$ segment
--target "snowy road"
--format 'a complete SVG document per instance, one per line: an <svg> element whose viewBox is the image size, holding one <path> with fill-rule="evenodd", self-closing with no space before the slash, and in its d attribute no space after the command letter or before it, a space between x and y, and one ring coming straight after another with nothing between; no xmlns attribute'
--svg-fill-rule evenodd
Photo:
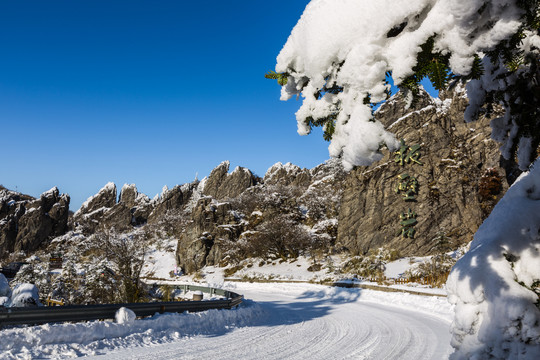
<svg viewBox="0 0 540 360"><path fill-rule="evenodd" d="M449 308L442 299L402 294L393 294L357 289L343 289L303 284L231 284L248 299L254 300L256 304L247 305L260 307L259 316L253 318L248 325L236 326L202 335L182 337L173 342L160 343L155 341L139 346L109 351L104 355L95 357L101 359L231 359L236 358L249 359L445 359L451 351L449 328Z"/></svg>

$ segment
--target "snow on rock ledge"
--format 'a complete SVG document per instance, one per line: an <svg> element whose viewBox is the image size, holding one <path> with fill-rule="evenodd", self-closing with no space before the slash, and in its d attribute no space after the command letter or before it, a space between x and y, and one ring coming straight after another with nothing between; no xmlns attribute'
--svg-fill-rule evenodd
<svg viewBox="0 0 540 360"><path fill-rule="evenodd" d="M456 350L451 359L540 359L540 322L539 297L537 293L540 277L540 161L536 161L534 168L528 173L523 174L508 191L476 233L469 252L454 266L447 283L450 302L456 305L456 311L452 329L453 334L452 345Z"/></svg>
<svg viewBox="0 0 540 360"><path fill-rule="evenodd" d="M268 185L276 185L287 186L291 185L308 187L311 181L311 175L309 169L301 169L300 167L289 162L285 164L278 162L269 168L265 174L264 179L264 183Z"/></svg>
<svg viewBox="0 0 540 360"><path fill-rule="evenodd" d="M76 217L86 214L91 213L96 210L103 208L112 208L116 203L117 194L117 190L116 185L112 182L108 182L97 194L92 196L85 201L80 208L74 215Z"/></svg>

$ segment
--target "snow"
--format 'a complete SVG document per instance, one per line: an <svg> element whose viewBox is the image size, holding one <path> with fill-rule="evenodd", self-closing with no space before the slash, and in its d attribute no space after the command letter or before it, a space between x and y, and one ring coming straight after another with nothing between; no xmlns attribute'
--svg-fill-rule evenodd
<svg viewBox="0 0 540 360"><path fill-rule="evenodd" d="M448 329L450 325L451 306L443 299L395 293L384 293L368 290L335 288L310 284L267 284L225 283L223 287L245 295L247 299L239 308L232 310L212 310L198 313L158 314L150 318L121 323L109 321L101 321L7 328L1 331L2 338L11 340L0 342L0 359L29 358L67 358L87 356L106 359L170 359L174 358L251 359L359 358L380 359L446 359L450 351Z"/></svg>
<svg viewBox="0 0 540 360"><path fill-rule="evenodd" d="M531 171L523 174L513 185L495 207L489 217L481 226L475 236L468 253L458 261L450 275L447 284L450 302L456 305L456 312L452 329L453 334L452 345L457 349L455 359L466 358L512 358L535 359L540 358L540 311L538 307L539 296L532 289L540 279L539 239L540 221L540 164L538 160Z"/></svg>
<svg viewBox="0 0 540 360"><path fill-rule="evenodd" d="M277 162L269 168L266 172L264 176L264 181L267 182L271 182L274 176L280 171L285 171L288 175L289 176L294 176L298 174L302 171L300 167L289 162L285 164L280 163L282 162Z"/></svg>
<svg viewBox="0 0 540 360"><path fill-rule="evenodd" d="M177 270L175 252L178 239L170 238L172 239L167 239L157 240L160 242L159 247L154 244L150 247L145 257L145 264L142 271L142 278L151 278L165 280L170 280L170 273Z"/></svg>
<svg viewBox="0 0 540 360"><path fill-rule="evenodd" d="M42 306L39 300L39 293L38 289L35 285L26 283L22 283L17 285L13 291L11 299L7 305L7 306L12 307L27 307Z"/></svg>
<svg viewBox="0 0 540 360"><path fill-rule="evenodd" d="M260 266L260 262L255 259L251 262L252 266L247 265L242 269L236 272L232 277L238 279L252 279L265 280L269 281L274 280L303 281L322 281L329 278L326 268L316 272L309 271L308 269L313 263L311 260L305 257L299 257L297 261L291 262L281 262L277 261L265 263L264 265Z"/></svg>
<svg viewBox="0 0 540 360"><path fill-rule="evenodd" d="M407 270L411 267L411 262L416 261L412 258L402 258L395 261L386 264L385 275L388 278L398 278L402 277Z"/></svg>
<svg viewBox="0 0 540 360"><path fill-rule="evenodd" d="M420 47L430 37L436 34L435 48L443 52L451 52L450 67L455 74L467 74L471 68L475 54L490 50L498 43L514 34L520 25L521 10L512 2L501 0L486 2L482 0L386 0L368 1L346 0L311 0L277 58L276 72L289 74L287 84L282 87L281 100L287 100L294 96L302 96L304 102L296 114L299 134L304 135L311 133L309 119L320 119L338 113L335 125L335 132L329 148L331 157L341 156L345 167L349 169L356 165L367 165L382 158L379 151L381 143L394 150L398 140L379 123L372 121L371 107L361 101L369 94L372 104L385 100L389 86L384 83L387 71L391 71L396 86L412 73ZM328 92L318 99L315 94L324 86L331 87L335 85L343 88L342 92L334 94ZM523 46L532 48L531 44L538 43L538 36L528 33ZM403 31L395 36L388 37L389 30L405 23Z"/></svg>
<svg viewBox="0 0 540 360"><path fill-rule="evenodd" d="M115 315L115 322L118 324L129 324L133 323L136 319L136 314L131 310L125 307L120 307L122 308L118 309Z"/></svg>

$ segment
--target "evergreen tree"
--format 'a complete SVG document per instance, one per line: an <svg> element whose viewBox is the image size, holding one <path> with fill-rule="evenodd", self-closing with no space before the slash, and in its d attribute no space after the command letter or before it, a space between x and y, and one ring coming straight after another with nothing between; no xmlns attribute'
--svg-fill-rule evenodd
<svg viewBox="0 0 540 360"><path fill-rule="evenodd" d="M366 34L359 34L355 26L362 18L352 12L362 4L342 5L323 0L313 0L318 6L309 6L278 57L277 72L268 72L265 77L276 80L282 87L282 100L297 95L304 96L304 103L296 115L300 134L309 134L313 127L322 126L324 139L332 142L329 148L332 156L341 156L345 166L366 165L381 158L379 151L383 146L394 147L396 142L381 126L367 123L376 121L357 105L362 102L373 109L388 97L392 78L400 89L411 94L413 99L418 94L421 80L428 78L438 91L446 90L461 82L466 83L471 103L465 114L466 120L473 120L480 114L490 115L494 105L499 104L505 108L506 115L492 122L494 138L503 143L502 154L507 160L516 161L524 171L536 157L540 142L540 36L539 0L518 0L514 2L476 0L461 4L462 10L452 1L423 1L423 8L420 13L408 13L409 7L396 3L396 9L403 9L403 20L397 23L381 20L377 27L387 26L384 33L367 27ZM351 32L347 33L340 24L336 36L343 35L343 39L332 37L332 33L322 35L319 30L323 24L317 24L323 12L331 21L332 5L336 8L350 6L349 12L342 12L351 18L346 22L338 18L335 22L348 24ZM435 23L429 16L438 12L447 14L453 21L453 25ZM411 39L407 48L404 39ZM342 49L334 43L342 44Z"/></svg>

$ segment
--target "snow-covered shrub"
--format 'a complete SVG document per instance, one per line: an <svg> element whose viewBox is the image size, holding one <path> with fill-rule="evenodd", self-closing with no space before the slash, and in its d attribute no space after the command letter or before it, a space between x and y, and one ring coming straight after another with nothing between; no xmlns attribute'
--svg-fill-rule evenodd
<svg viewBox="0 0 540 360"><path fill-rule="evenodd" d="M145 235L147 238L151 238L162 237L160 238L174 237L178 238L183 231L184 231L189 220L189 215L186 211L179 209L170 209L162 216L158 217L157 221L145 225L144 228Z"/></svg>
<svg viewBox="0 0 540 360"><path fill-rule="evenodd" d="M94 261L83 264L84 278L82 285L82 295L84 304L99 304L120 302L119 299L119 285L115 273L111 270L109 262L103 259L97 259Z"/></svg>
<svg viewBox="0 0 540 360"><path fill-rule="evenodd" d="M337 219L332 219L330 220L324 220L317 223L310 229L311 239L310 244L308 250L310 251L310 255L320 257L331 252L337 238L338 228L338 223Z"/></svg>
<svg viewBox="0 0 540 360"><path fill-rule="evenodd" d="M40 261L40 259L36 257L33 257L28 264L26 264L21 267L12 281L12 286L15 285L28 283L33 284L38 288L41 295L44 299L49 293L51 288L51 277L48 270L48 265L45 263Z"/></svg>
<svg viewBox="0 0 540 360"><path fill-rule="evenodd" d="M416 281L422 279L428 279L430 284L439 287L446 283L448 275L452 267L457 262L454 258L447 254L438 254L433 256L427 261L416 263L406 270L404 276L411 281Z"/></svg>
<svg viewBox="0 0 540 360"><path fill-rule="evenodd" d="M404 276L411 281L415 282L420 281L428 281L428 283L437 287L440 287L446 283L448 275L457 258L459 258L462 254L463 249L459 249L455 251L451 251L453 247L452 239L446 232L442 231L437 234L437 236L430 241L433 245L429 252L434 254L425 261L420 261L413 264L410 268L405 271Z"/></svg>
<svg viewBox="0 0 540 360"><path fill-rule="evenodd" d="M311 241L310 235L305 228L285 215L278 215L273 218L266 221L258 225L255 230L243 235L241 241L235 243L245 258L252 257L259 257L264 259L281 260L295 259L309 248Z"/></svg>
<svg viewBox="0 0 540 360"><path fill-rule="evenodd" d="M84 303L83 288L84 280L83 276L78 274L74 262L71 258L64 258L61 274L54 278L51 288L51 297L55 299L63 299L68 304L79 304Z"/></svg>
<svg viewBox="0 0 540 360"><path fill-rule="evenodd" d="M237 197L229 200L233 209L237 210L248 217L255 212L260 211L267 217L271 217L275 214L289 214L290 218L301 219L303 216L299 207L295 199L302 195L303 192L301 188L294 186L266 185L260 185L252 187L245 191Z"/></svg>
<svg viewBox="0 0 540 360"><path fill-rule="evenodd" d="M538 160L531 171L522 175L513 185L495 207L490 215L476 233L469 250L455 265L448 279L447 286L450 302L456 305L456 311L452 329L453 334L452 345L457 349L452 359L484 359L488 358L505 359L540 359L540 318L538 285L540 281L540 164Z"/></svg>
<svg viewBox="0 0 540 360"><path fill-rule="evenodd" d="M13 291L11 299L8 304L9 307L33 307L42 306L39 297L39 290L34 284L22 283L16 286Z"/></svg>
<svg viewBox="0 0 540 360"><path fill-rule="evenodd" d="M147 240L144 233L134 232L130 234L119 234L112 232L99 234L97 243L102 247L104 256L108 261L112 269L115 273L118 279L120 286L116 289L121 302L136 302L142 294L140 278L145 261L145 257L148 247Z"/></svg>
<svg viewBox="0 0 540 360"><path fill-rule="evenodd" d="M324 220L337 218L338 216L341 200L342 189L338 186L334 186L326 188L323 186L315 186L318 184L314 184L298 199L298 203L306 209L306 215L311 225Z"/></svg>
<svg viewBox="0 0 540 360"><path fill-rule="evenodd" d="M380 248L375 251L371 251L365 256L355 256L343 264L342 268L342 272L356 275L357 276L369 278L383 278L387 263L396 260L399 256L399 251L392 249L388 249Z"/></svg>

